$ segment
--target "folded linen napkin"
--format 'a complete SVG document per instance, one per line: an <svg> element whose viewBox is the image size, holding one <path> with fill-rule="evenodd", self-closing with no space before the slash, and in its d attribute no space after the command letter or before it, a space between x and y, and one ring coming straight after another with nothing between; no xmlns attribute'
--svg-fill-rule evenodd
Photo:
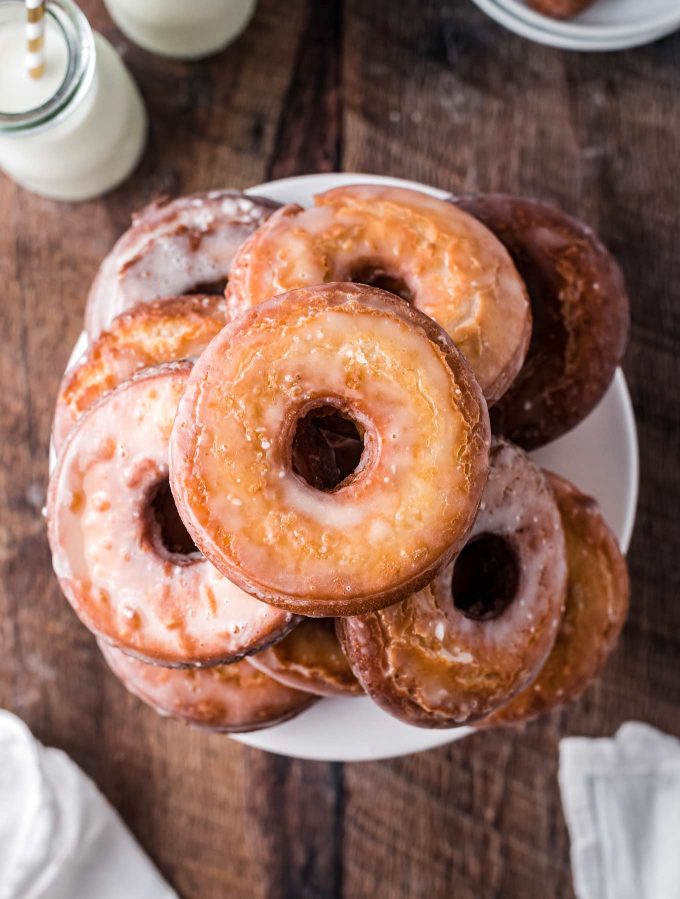
<svg viewBox="0 0 680 899"><path fill-rule="evenodd" d="M560 742L559 780L564 811L570 835L573 882L578 899L680 899L680 741L642 723L630 722L621 726L614 738L598 739L571 736Z"/></svg>
<svg viewBox="0 0 680 899"><path fill-rule="evenodd" d="M19 717L0 709L0 899L154 899L178 899L177 895L165 882L131 835L117 814L93 783L67 755L60 750L42 747Z"/></svg>

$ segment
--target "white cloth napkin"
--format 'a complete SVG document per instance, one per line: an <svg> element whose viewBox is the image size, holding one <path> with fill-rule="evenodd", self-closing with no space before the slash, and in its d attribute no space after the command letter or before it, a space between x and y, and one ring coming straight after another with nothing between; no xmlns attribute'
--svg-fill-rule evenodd
<svg viewBox="0 0 680 899"><path fill-rule="evenodd" d="M117 814L91 781L67 755L60 750L42 747L19 717L0 709L0 899L178 899L137 844Z"/></svg>
<svg viewBox="0 0 680 899"><path fill-rule="evenodd" d="M570 835L573 882L578 899L680 899L680 741L642 723L630 722L621 726L613 739L564 738L560 745L559 779L565 815Z"/></svg>

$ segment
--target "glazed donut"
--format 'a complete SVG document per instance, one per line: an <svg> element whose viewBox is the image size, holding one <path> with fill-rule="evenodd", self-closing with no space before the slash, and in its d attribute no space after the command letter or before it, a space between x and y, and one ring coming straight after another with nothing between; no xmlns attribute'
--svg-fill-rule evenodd
<svg viewBox="0 0 680 899"><path fill-rule="evenodd" d="M323 696L338 695L360 695L364 692L355 677L341 648L336 634L334 618L305 618L286 637L261 652L249 657L250 663L281 683L300 690Z"/></svg>
<svg viewBox="0 0 680 899"><path fill-rule="evenodd" d="M169 298L138 306L114 319L110 328L92 343L79 363L67 371L62 381L56 405L52 436L57 453L71 429L87 409L98 399L141 369L172 361L197 357L227 321L226 306L224 297L200 295Z"/></svg>
<svg viewBox="0 0 680 899"><path fill-rule="evenodd" d="M89 292L85 316L87 333L93 340L121 313L141 302L186 294L222 292L235 252L246 237L267 219L279 204L266 199L251 197L234 190L220 190L175 199L163 198L151 204L133 216L132 225L120 238L102 263Z"/></svg>
<svg viewBox="0 0 680 899"><path fill-rule="evenodd" d="M479 387L457 349L439 326L401 299L376 288L350 284L329 284L293 291L253 308L226 326L198 359L178 411L171 439L171 482L180 515L198 547L222 572L249 593L275 605L315 617L354 614L388 605L425 584L450 560L472 524L485 480L488 461L488 413ZM364 447L356 472L324 490L310 485L294 467L293 451L299 423L332 413L351 422Z"/></svg>
<svg viewBox="0 0 680 899"><path fill-rule="evenodd" d="M145 663L101 641L99 645L107 664L126 689L162 715L181 719L198 726L221 732L247 732L266 728L292 718L310 706L316 700L312 695L289 688L243 661L202 669L174 669Z"/></svg>
<svg viewBox="0 0 680 899"><path fill-rule="evenodd" d="M513 724L529 720L553 708L576 700L600 672L616 644L627 615L629 599L629 582L626 564L614 536L604 520L596 501L584 495L571 484L557 475L546 472L556 497L565 534L568 572L568 583L565 610L553 648L536 679L526 688L479 725Z"/></svg>
<svg viewBox="0 0 680 899"><path fill-rule="evenodd" d="M356 185L335 189L315 196L315 206L307 211L294 204L279 210L245 242L234 261L226 294L234 314L292 288L334 281L353 281L380 286L406 298L443 327L470 364L489 404L500 398L521 367L530 337L530 310L525 288L506 251L491 233L470 216L452 209L449 203L417 191L373 185Z"/></svg>
<svg viewBox="0 0 680 899"><path fill-rule="evenodd" d="M425 727L444 728L476 721L506 702L536 676L554 642L563 609L566 587L565 543L556 502L543 472L518 448L501 440L492 442L489 477L469 540L453 564L447 567L430 585L401 603L373 614L338 621L338 634L353 671L368 694L385 710L408 723Z"/></svg>
<svg viewBox="0 0 680 899"><path fill-rule="evenodd" d="M283 636L296 623L291 615L253 599L220 574L196 550L177 515L168 486L168 441L177 405L188 379L192 364L183 362L145 370L100 399L80 420L67 439L51 479L48 494L48 530L54 568L67 598L85 625L103 639L144 660L171 666L204 665L235 660Z"/></svg>
<svg viewBox="0 0 680 899"><path fill-rule="evenodd" d="M475 216L504 243L527 286L532 306L533 329L530 347L524 366L508 391L491 412L492 429L527 449L536 448L560 436L578 424L597 404L607 389L625 350L629 321L629 303L622 274L614 259L590 229L554 207L532 200L501 194L480 195L454 198L456 205Z"/></svg>
<svg viewBox="0 0 680 899"><path fill-rule="evenodd" d="M527 0L529 6L538 12L551 17L562 19L573 17L593 4L594 0Z"/></svg>

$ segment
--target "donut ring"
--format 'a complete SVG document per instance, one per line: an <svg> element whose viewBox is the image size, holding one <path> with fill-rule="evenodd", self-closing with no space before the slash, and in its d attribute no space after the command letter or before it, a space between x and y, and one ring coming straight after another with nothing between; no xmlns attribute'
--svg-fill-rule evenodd
<svg viewBox="0 0 680 899"><path fill-rule="evenodd" d="M65 595L84 624L101 638L144 660L171 666L205 665L236 660L283 636L296 623L290 615L253 599L217 572L195 549L176 514L168 486L168 441L177 405L188 379L192 364L185 362L148 369L105 396L83 416L65 442L50 482L48 494L48 531L54 567Z"/></svg>
<svg viewBox="0 0 680 899"><path fill-rule="evenodd" d="M322 696L341 695L361 695L363 691L352 671L337 638L334 618L305 618L284 638L261 652L249 657L249 662L276 680L296 689Z"/></svg>
<svg viewBox="0 0 680 899"><path fill-rule="evenodd" d="M491 412L492 429L527 449L536 448L562 435L579 423L597 404L607 390L625 350L629 323L629 303L621 271L611 255L589 228L552 206L532 200L501 194L454 197L455 204L476 217L493 232L506 247L528 288L534 325L528 354L524 366L508 391Z"/></svg>
<svg viewBox="0 0 680 899"><path fill-rule="evenodd" d="M252 309L225 327L197 361L177 414L171 440L171 485L183 521L202 552L228 577L261 600L314 617L354 614L390 604L428 582L450 559L472 523L482 491L488 463L488 415L481 391L457 350L439 326L405 302L381 290L354 284L331 284L294 291ZM291 457L299 422L330 409L355 423L365 443L358 469L332 490L317 490L295 472Z"/></svg>
<svg viewBox="0 0 680 899"><path fill-rule="evenodd" d="M470 538L457 559L423 590L399 604L370 615L338 621L339 636L350 666L367 693L385 710L408 723L425 727L444 728L479 720L510 699L537 674L553 644L562 614L566 587L565 545L558 508L547 480L540 469L518 448L501 440L492 443L489 477Z"/></svg>
<svg viewBox="0 0 680 899"><path fill-rule="evenodd" d="M127 690L162 715L184 720L189 723L215 731L232 733L255 731L289 720L309 707L315 700L314 696L287 687L254 668L244 661L202 669L176 669L147 664L101 641L99 647L110 669Z"/></svg>
<svg viewBox="0 0 680 899"><path fill-rule="evenodd" d="M478 725L483 727L503 724L514 724L532 719L545 712L578 699L600 672L615 647L627 615L630 589L626 563L615 538L606 523L595 500L583 494L569 482L550 472L546 472L558 503L566 540L568 583L565 610L553 648L536 679L508 703Z"/></svg>
<svg viewBox="0 0 680 899"><path fill-rule="evenodd" d="M209 292L221 293L235 254L241 243L280 205L266 199L247 196L238 191L222 190L195 194L177 199L161 198L133 215L132 225L120 238L101 264L88 295L85 317L87 332L92 340L108 327L116 316L139 303L166 297ZM205 290L210 285L219 286L219 291Z"/></svg>
<svg viewBox="0 0 680 899"><path fill-rule="evenodd" d="M68 433L88 408L105 393L111 390L141 369L172 361L197 357L227 321L226 305L223 297L202 295L169 298L138 306L114 319L109 329L93 342L77 365L67 371L62 381L57 399L52 435L55 448L58 452Z"/></svg>
<svg viewBox="0 0 680 899"><path fill-rule="evenodd" d="M245 242L234 261L226 294L234 314L293 288L334 281L351 281L373 284L404 296L443 327L470 364L489 404L496 401L513 381L526 355L530 333L530 313L526 290L506 251L490 232L469 215L452 211L450 203L417 191L373 185L355 185L331 190L315 197L315 206L307 211L294 204L279 210Z"/></svg>

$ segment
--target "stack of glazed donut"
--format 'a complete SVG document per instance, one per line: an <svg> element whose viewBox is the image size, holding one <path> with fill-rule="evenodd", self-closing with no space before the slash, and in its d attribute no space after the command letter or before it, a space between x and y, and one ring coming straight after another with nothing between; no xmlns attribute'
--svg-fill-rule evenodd
<svg viewBox="0 0 680 899"><path fill-rule="evenodd" d="M565 433L585 417L605 393L625 348L629 305L618 265L590 230L550 205L497 193L439 199L413 190L361 184L323 192L309 210L223 190L155 204L140 213L100 266L87 303L88 348L61 382L52 433L57 457L48 492L48 523L54 568L66 597L125 687L160 712L221 731L255 730L298 715L321 696L367 694L388 713L422 728L520 723L577 698L600 671L617 640L627 612L629 588L625 561L595 502L557 475L541 470L525 453Z"/></svg>

